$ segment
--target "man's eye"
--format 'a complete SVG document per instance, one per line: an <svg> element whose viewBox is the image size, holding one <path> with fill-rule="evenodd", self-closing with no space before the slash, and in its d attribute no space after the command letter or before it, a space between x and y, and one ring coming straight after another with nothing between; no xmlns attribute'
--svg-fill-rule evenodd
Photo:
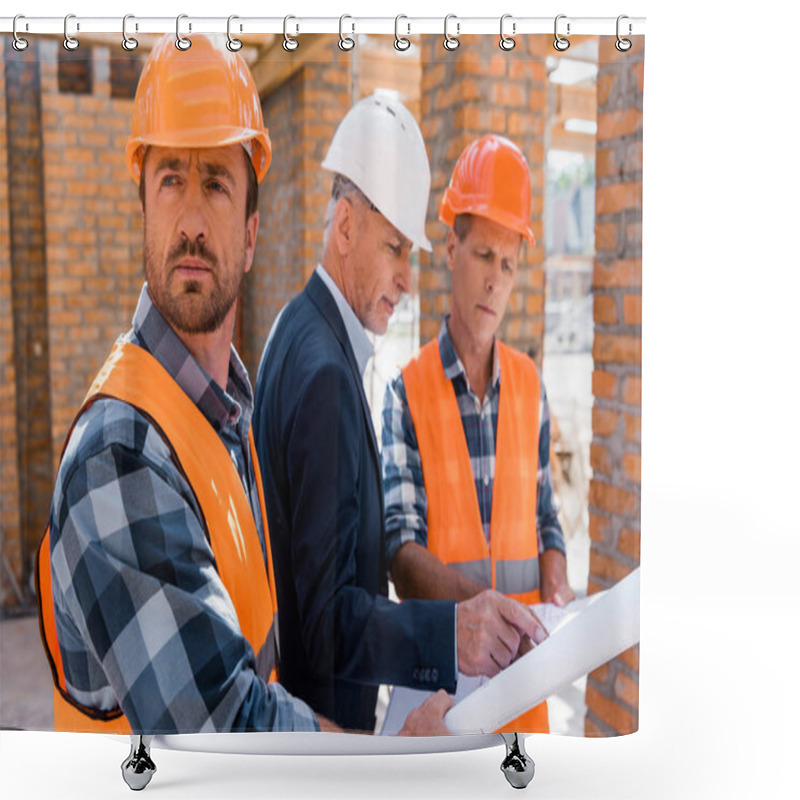
<svg viewBox="0 0 800 800"><path fill-rule="evenodd" d="M395 245L391 243L388 243L388 246L392 252L395 256L400 256L402 251L402 249L400 245Z"/></svg>

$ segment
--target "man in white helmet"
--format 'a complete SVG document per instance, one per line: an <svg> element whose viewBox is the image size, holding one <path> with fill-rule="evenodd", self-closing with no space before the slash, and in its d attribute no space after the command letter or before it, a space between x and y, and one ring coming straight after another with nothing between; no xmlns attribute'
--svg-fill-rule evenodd
<svg viewBox="0 0 800 800"><path fill-rule="evenodd" d="M394 96L378 93L355 104L337 129L322 167L334 173L321 262L301 293L283 311L271 333L259 367L253 428L263 476L280 611L282 683L295 695L346 729L373 731L378 686L383 683L418 688L456 690L457 673L494 675L513 660L523 639L543 640L547 633L524 605L490 590L464 602L415 600L399 604L388 601L380 459L363 385L363 372L373 349L366 332L384 333L397 302L410 287L410 253L414 244L430 249L424 230L430 174L424 143L414 118Z"/></svg>

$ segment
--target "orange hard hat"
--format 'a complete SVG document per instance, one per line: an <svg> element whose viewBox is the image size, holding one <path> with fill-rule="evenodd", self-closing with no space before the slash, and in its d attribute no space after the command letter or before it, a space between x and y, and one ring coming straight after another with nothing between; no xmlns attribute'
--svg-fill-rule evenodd
<svg viewBox="0 0 800 800"><path fill-rule="evenodd" d="M523 154L514 143L502 136L490 134L471 142L461 154L454 168L450 183L443 196L439 211L439 219L450 228L458 214L471 214L487 218L526 237L531 245L536 241L530 222L531 204L531 185L528 164Z"/></svg>
<svg viewBox="0 0 800 800"><path fill-rule="evenodd" d="M139 184L144 151L147 145L183 148L210 148L242 143L249 154L258 180L262 180L268 169L271 159L271 142L264 124L258 92L248 66L242 57L226 48L224 36L193 35L191 48L185 51L176 49L174 36L168 33L158 41L144 64L135 96L131 134L126 147L126 162L132 178Z"/></svg>

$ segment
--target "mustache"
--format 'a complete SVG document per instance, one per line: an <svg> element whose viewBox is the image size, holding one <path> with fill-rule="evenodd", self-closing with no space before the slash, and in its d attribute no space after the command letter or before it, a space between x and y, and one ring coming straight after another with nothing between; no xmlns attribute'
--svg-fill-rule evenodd
<svg viewBox="0 0 800 800"><path fill-rule="evenodd" d="M185 256L201 258L205 261L212 267L218 267L218 260L215 254L206 245L203 240L191 240L187 238L183 238L171 248L168 254L168 261L172 262L176 261Z"/></svg>

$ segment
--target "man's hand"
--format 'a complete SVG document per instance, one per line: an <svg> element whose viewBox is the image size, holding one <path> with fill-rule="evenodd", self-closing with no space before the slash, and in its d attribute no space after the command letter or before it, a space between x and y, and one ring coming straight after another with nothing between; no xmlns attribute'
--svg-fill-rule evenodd
<svg viewBox="0 0 800 800"><path fill-rule="evenodd" d="M539 555L540 574L541 578L540 590L542 602L552 603L561 607L575 599L575 594L567 582L566 565L566 559L560 551L555 549L549 549Z"/></svg>
<svg viewBox="0 0 800 800"><path fill-rule="evenodd" d="M468 676L485 675L492 677L497 674L515 659L519 651L521 640L528 636L536 645L547 639L547 632L533 612L526 606L493 590L486 590L480 594L457 605L457 646L459 671Z"/></svg>
<svg viewBox="0 0 800 800"><path fill-rule="evenodd" d="M332 721L325 717L317 713L317 719L321 732L346 732L342 728Z"/></svg>
<svg viewBox="0 0 800 800"><path fill-rule="evenodd" d="M451 734L444 722L444 715L454 704L454 699L443 690L440 690L433 695L427 698L423 704L409 713L403 727L397 735L401 736L435 736Z"/></svg>

